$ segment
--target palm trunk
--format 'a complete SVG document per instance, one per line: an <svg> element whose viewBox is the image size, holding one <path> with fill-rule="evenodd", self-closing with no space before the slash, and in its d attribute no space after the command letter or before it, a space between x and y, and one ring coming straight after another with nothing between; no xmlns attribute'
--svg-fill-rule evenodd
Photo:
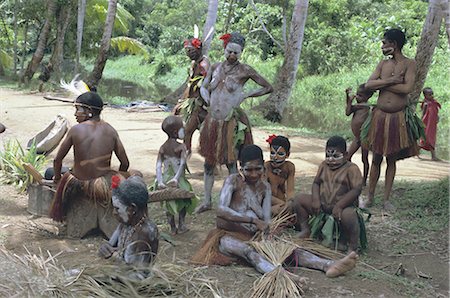
<svg viewBox="0 0 450 298"><path fill-rule="evenodd" d="M217 17L218 4L218 0L209 0L207 16L204 26L203 31L203 38L207 37L206 36L209 32L211 28L215 25ZM202 49L204 55L207 55L214 34L210 35L212 36L209 36L208 40L204 40L203 44Z"/></svg>
<svg viewBox="0 0 450 298"><path fill-rule="evenodd" d="M84 19L86 11L86 0L78 0L78 7L77 28L77 35L76 52L76 56L75 73L76 75L79 71L79 62L81 54L82 39L83 35Z"/></svg>
<svg viewBox="0 0 450 298"><path fill-rule="evenodd" d="M108 58L108 54L110 47L111 39L115 17L117 8L117 4L118 0L109 0L107 15L103 34L98 56L97 57L93 70L87 79L87 83L89 87L97 86L102 77L102 74L106 64Z"/></svg>
<svg viewBox="0 0 450 298"><path fill-rule="evenodd" d="M24 64L26 57L26 53L28 37L28 22L25 22L24 30L23 35L24 33L24 39L22 49L21 67L20 71L20 75L23 76Z"/></svg>
<svg viewBox="0 0 450 298"><path fill-rule="evenodd" d="M48 37L51 29L51 20L55 14L56 8L56 0L48 0L47 9L46 20L42 30L39 36L38 44L35 52L33 55L32 59L28 65L26 70L22 78L22 82L29 82L34 75L42 60L44 55L44 51L47 44Z"/></svg>
<svg viewBox="0 0 450 298"><path fill-rule="evenodd" d="M13 29L14 33L13 46L13 75L15 76L17 72L17 62L18 40L17 38L18 34L17 15L17 4L18 6L17 0L14 2L13 17Z"/></svg>
<svg viewBox="0 0 450 298"><path fill-rule="evenodd" d="M440 29L443 17L443 12L440 5L440 0L429 0L428 12L423 27L421 38L418 44L415 58L416 62L416 69L415 82L413 91L410 95L410 102L417 103L419 97L424 85L432 60L435 48L437 44Z"/></svg>
<svg viewBox="0 0 450 298"><path fill-rule="evenodd" d="M450 8L449 1L447 0L441 0L441 7L443 11L445 23L445 26L447 37L449 48L450 50Z"/></svg>
<svg viewBox="0 0 450 298"><path fill-rule="evenodd" d="M284 62L277 74L276 84L274 84L274 91L260 106L264 112L264 117L269 120L275 122L280 122L285 108L292 91L296 78L301 51L306 20L307 16L308 0L297 0L294 9L291 21L290 28L289 38L286 45Z"/></svg>
<svg viewBox="0 0 450 298"><path fill-rule="evenodd" d="M63 55L65 35L68 27L72 8L71 3L60 6L59 13L57 19L57 33L56 40L50 61L52 62L53 70L58 77L57 79L58 81L61 74L60 66L63 60Z"/></svg>

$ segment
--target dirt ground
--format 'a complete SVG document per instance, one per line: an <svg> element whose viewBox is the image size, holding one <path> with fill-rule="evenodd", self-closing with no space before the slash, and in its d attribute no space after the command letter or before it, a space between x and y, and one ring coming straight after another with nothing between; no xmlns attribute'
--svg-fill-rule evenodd
<svg viewBox="0 0 450 298"><path fill-rule="evenodd" d="M307 277L306 297L449 297L449 285L448 230L431 236L432 242L409 246L401 253L392 250L398 238L402 237L401 228L393 227L388 215L374 208L371 221L368 225L369 251L361 257L360 265L346 276L333 279L326 278L323 273L302 269L298 273ZM80 240L68 239L58 233L60 227L46 218L36 218L27 213L27 194L19 194L12 186L1 185L0 200L0 245L19 254L25 252L25 247L33 252L38 252L39 248L55 253L64 252L58 259L66 268L102 262L96 255L96 250L103 239L99 235ZM29 139L47 126L57 114L65 114L71 123L75 124L73 105L65 103L45 100L41 94L28 94L12 90L0 88L0 120L7 128L6 132L0 135L0 143L16 138L24 147ZM166 137L160 128L166 113L129 113L122 109L107 108L102 113L104 119L117 129L129 156L131 168L141 170L147 183L154 180L157 151ZM214 227L214 211L188 217L191 230L186 234L173 237L175 246L163 241L159 262L175 262L184 264L200 245L208 230ZM311 183L319 164L323 160L325 139L291 136L291 160L296 166L296 179L297 191L309 192ZM205 268L209 276L218 279L224 297L242 297L248 290L259 275L251 268L236 265L228 267L215 267ZM398 162L396 180L435 180L449 175L449 163L429 161L429 155L424 159L412 158ZM202 178L203 160L195 151L198 134L193 139L194 152L189 162L191 173L190 180L197 194L201 197L203 190ZM159 204L150 207L151 216L163 232L169 231ZM254 129L255 143L267 151L265 140L270 133L290 135L282 131L265 131ZM227 171L223 168L218 170L214 190L217 195ZM407 270L402 278L394 275L400 264ZM70 151L63 164L71 166L72 154ZM353 159L361 168L360 155L356 154ZM418 278L417 270L432 278ZM55 155L56 150L49 155L49 163ZM116 158L112 164L117 167Z"/></svg>

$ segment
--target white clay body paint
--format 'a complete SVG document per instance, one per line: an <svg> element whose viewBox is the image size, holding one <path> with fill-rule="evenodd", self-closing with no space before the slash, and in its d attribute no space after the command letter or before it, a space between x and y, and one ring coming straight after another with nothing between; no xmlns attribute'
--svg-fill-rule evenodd
<svg viewBox="0 0 450 298"><path fill-rule="evenodd" d="M122 203L116 196L113 196L112 198L112 202L115 209L116 207L116 210L120 218L122 219L123 223L128 223L129 219L127 211L127 206Z"/></svg>
<svg viewBox="0 0 450 298"><path fill-rule="evenodd" d="M178 132L178 139L183 140L185 136L185 133L184 128L180 128Z"/></svg>

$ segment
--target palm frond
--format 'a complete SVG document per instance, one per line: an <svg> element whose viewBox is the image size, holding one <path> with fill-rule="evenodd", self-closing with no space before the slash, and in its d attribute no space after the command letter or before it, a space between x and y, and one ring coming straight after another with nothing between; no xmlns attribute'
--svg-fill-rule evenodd
<svg viewBox="0 0 450 298"><path fill-rule="evenodd" d="M144 44L137 40L129 37L124 36L121 36L117 37L111 38L111 47L112 47L118 50L119 52L124 53L128 53L134 55L143 55L146 59L148 56L148 52Z"/></svg>

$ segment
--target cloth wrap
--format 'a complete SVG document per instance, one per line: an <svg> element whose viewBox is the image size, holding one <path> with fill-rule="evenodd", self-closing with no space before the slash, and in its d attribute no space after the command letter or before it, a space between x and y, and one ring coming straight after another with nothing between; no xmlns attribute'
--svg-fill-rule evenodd
<svg viewBox="0 0 450 298"><path fill-rule="evenodd" d="M420 147L425 150L430 151L435 149L436 141L438 117L438 112L441 106L435 99L426 100L422 103L421 107L423 110L426 105L426 110L423 116L422 120L425 126L425 134L426 138L421 138L420 143Z"/></svg>
<svg viewBox="0 0 450 298"><path fill-rule="evenodd" d="M245 145L253 144L250 124L246 114L241 108L234 108L225 120L216 120L208 114L203 124L200 134L200 145L199 152L205 159L205 163L209 165L221 164L230 164L235 163L238 159L238 155L242 146Z"/></svg>
<svg viewBox="0 0 450 298"><path fill-rule="evenodd" d="M405 110L394 113L387 113L377 108L374 108L361 129L361 135L362 145L375 153L381 155L388 157L393 155L397 155L397 160L406 158L419 154L417 143L416 141L419 137L410 130L421 125L418 123L412 123L412 121L416 122L415 116L406 118L407 112Z"/></svg>

